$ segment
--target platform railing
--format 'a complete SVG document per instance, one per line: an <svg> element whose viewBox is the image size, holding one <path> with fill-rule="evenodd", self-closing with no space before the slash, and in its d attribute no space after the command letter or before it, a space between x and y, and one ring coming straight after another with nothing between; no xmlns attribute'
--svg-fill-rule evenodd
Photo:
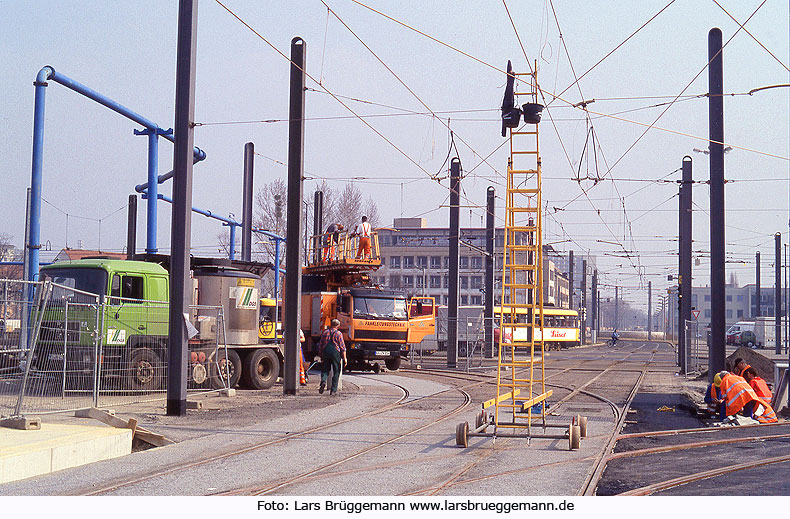
<svg viewBox="0 0 790 519"><path fill-rule="evenodd" d="M377 231L372 232L370 236L371 246L370 255L366 256L359 248L360 238L358 234L345 231L334 233L326 233L312 236L309 241L309 247L307 253L309 267L343 264L380 264L381 258Z"/></svg>

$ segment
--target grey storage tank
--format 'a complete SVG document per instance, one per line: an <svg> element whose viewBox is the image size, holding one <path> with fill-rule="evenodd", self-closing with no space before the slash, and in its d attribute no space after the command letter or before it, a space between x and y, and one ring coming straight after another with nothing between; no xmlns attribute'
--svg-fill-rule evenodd
<svg viewBox="0 0 790 519"><path fill-rule="evenodd" d="M246 346L258 344L259 304L261 279L258 275L228 267L216 266L201 266L194 269L193 274L197 284L197 305L214 306L222 306L225 320L225 328L228 346ZM198 315L217 315L214 310L198 310Z"/></svg>

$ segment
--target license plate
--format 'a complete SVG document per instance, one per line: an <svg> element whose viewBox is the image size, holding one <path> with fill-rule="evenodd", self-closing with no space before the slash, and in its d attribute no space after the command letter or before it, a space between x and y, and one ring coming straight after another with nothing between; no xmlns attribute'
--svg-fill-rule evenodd
<svg viewBox="0 0 790 519"><path fill-rule="evenodd" d="M377 356L389 356L391 352L387 351L376 351L375 354Z"/></svg>

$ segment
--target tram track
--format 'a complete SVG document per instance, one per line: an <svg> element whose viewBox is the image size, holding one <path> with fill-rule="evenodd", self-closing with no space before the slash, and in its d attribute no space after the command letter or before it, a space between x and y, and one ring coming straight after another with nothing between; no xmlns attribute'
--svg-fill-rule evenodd
<svg viewBox="0 0 790 519"><path fill-rule="evenodd" d="M547 383L547 387L558 387L568 390L568 394L555 403L555 408L572 400L575 395L582 394L598 399L607 403L612 410L616 425L605 448L597 455L583 458L550 463L473 478L463 478L468 474L493 456L508 448L515 439L506 438L477 459L470 462L441 483L410 492L403 495L435 495L450 487L469 484L474 482L544 469L549 469L559 464L594 461L594 469L586 479L579 494L583 495L592 484L593 491L606 464L601 465L612 442L612 438L617 436L617 432L621 430L628 407L637 393L642 381L655 357L658 350L654 349L641 370L627 370L631 372L639 372L639 377L632 387L625 405L622 410L613 402L606 397L588 391L584 389L598 380L604 375L615 371L615 366L638 352L645 344L636 350L629 352L583 384L574 388L554 383ZM576 368L570 367L548 375L547 379L572 371ZM434 370L442 375L458 378L443 371ZM481 383L495 384L495 381L487 381ZM597 358L607 357L608 352Z"/></svg>
<svg viewBox="0 0 790 519"><path fill-rule="evenodd" d="M395 408L410 397L408 389L398 384L391 382L385 382L400 389L402 393L396 400L374 409L336 421L290 434L288 436L256 443L245 447L218 454L188 463L171 466L164 469L149 473L139 477L114 483L79 495L100 495L133 485L178 472L196 468L205 465L256 451L263 448L299 438L350 422L382 413Z"/></svg>
<svg viewBox="0 0 790 519"><path fill-rule="evenodd" d="M324 431L343 424L373 416L450 392L459 392L462 396L462 403L429 423L419 426L360 450L342 459L329 461L286 480L266 485L257 484L230 491L217 492L216 495L264 495L277 494L293 486L343 474L357 474L428 461L432 456L389 461L365 466L343 469L342 465L388 445L392 445L406 437L414 435L463 412L472 403L472 398L467 391L477 387L496 384L495 373L460 373L454 370L416 369L405 368L404 375L417 375L421 378L439 377L445 381L449 379L461 380L466 383L439 392L409 400L409 391L403 385L388 381L381 381L400 388L401 393L398 398L368 411L333 422L240 448L210 456L184 464L173 465L136 477L91 489L86 495L102 495L183 471L198 469L207 465L247 454L263 448ZM406 495L434 495L450 488L488 479L553 467L557 462L481 476L467 477L476 467L485 462L486 456L458 468L449 478ZM580 385L567 386L557 382L547 382L547 386L567 390L567 394L555 404L554 409L559 409L561 405L572 401L580 394L600 400L610 406L616 420L626 413L619 411L619 406L604 396L585 389L600 379L603 373L599 373ZM571 366L552 368L546 379L553 380L569 373L598 371L598 368L583 366L590 363L590 358L574 359ZM644 344L609 361L604 369L607 373L624 372L637 372L637 369L624 369L623 363L631 356L640 354ZM592 461L593 456L563 460L560 464ZM602 360L612 356L612 350L608 350L602 354L594 356L595 360ZM497 451L510 448L509 442L502 441L497 447ZM655 349L646 364L650 363L655 355ZM443 459L441 455L432 457L437 461Z"/></svg>
<svg viewBox="0 0 790 519"><path fill-rule="evenodd" d="M790 455L786 455L754 461L713 469L679 477L644 486L618 494L621 496L642 496L651 495L659 492L702 480L731 475L738 472L762 468L770 465L782 463L790 462Z"/></svg>
<svg viewBox="0 0 790 519"><path fill-rule="evenodd" d="M325 477L336 477L338 472L326 473L330 469L335 468L343 464L410 436L419 433L464 411L471 403L471 396L461 388L451 388L432 395L421 397L425 399L438 396L448 392L455 391L460 392L463 398L462 403L430 423L422 425L388 439L365 448L353 454L302 473L294 477L276 484L263 487L257 486L221 493L216 495L250 495L257 496L270 494L296 484ZM384 468L381 464L373 467L367 466L343 471L343 474L351 474ZM410 462L416 462L425 461L424 457L408 460L402 460L396 464L401 465ZM419 400L413 400L399 405L406 406ZM387 463L387 467L395 465Z"/></svg>

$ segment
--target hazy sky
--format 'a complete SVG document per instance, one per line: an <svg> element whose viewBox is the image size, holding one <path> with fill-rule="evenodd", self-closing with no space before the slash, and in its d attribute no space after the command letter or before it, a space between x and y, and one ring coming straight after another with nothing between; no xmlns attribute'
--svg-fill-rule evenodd
<svg viewBox="0 0 790 519"><path fill-rule="evenodd" d="M508 151L500 134L499 112L508 58L520 73L537 59L540 83L548 100L571 85L575 74L581 76L671 1L667 0L630 2L507 1L517 34L502 1L369 1L364 3L476 58L465 56L348 0L326 0L348 29L321 2L222 0L225 5L286 55L292 38L300 35L307 43L307 72L334 94L377 103L373 105L343 98L344 102L391 142L385 141L311 80L307 81L305 147L306 193L325 178L339 187L352 179L377 202L384 223L400 216L424 216L432 227L448 225L447 182L433 180L448 152L448 117L465 173L463 206L484 206L486 188L493 184L502 196ZM762 2L747 0L677 0L549 106L540 127L546 206L544 241L560 249L595 255L605 284L624 286L625 299L642 304L645 299L634 262L658 290L677 266L677 184L652 180L677 180L683 155L693 156L695 180L708 178L708 158L692 148L707 148L707 98L680 97L635 145L647 128L677 95L692 96L707 93L707 36L710 28L720 26L726 43L739 27L725 11L743 23ZM44 64L110 97L168 129L173 119L177 1L0 1L5 27L0 38L5 73L0 77L1 178L0 229L21 246L24 232L24 193L30 182L34 77ZM286 176L287 156L288 62L214 0L200 0L195 120L204 124L195 129L195 142L209 157L194 168L194 206L240 218L244 142L256 143L255 186ZM67 244L118 251L125 245L127 197L146 179L147 139L133 134L136 124L51 81L47 93L41 238L53 251L41 253L44 262ZM754 282L754 252L762 250L764 285L772 280L773 233L780 231L787 243L789 185L788 87L725 97L725 141L734 148L726 157L727 235L728 273L735 272L741 283ZM768 0L745 26L775 58L742 29L724 49L724 92L742 94L758 87L788 83L788 2ZM694 187L694 250L701 263L695 270L695 286L709 283L707 185ZM194 215L193 240L196 254L218 254L217 233L228 232L218 222ZM589 129L583 110L569 105L586 99L596 137L598 182L572 180L577 174L595 176L596 156L583 153ZM166 252L169 246L169 205L160 202L159 248ZM463 207L461 225L481 226L483 209ZM172 143L161 141L160 174L172 169ZM145 247L145 208L140 200L138 248ZM401 79L402 85L349 30L353 32ZM499 224L505 214L499 198ZM422 102L444 121L432 117Z"/></svg>

